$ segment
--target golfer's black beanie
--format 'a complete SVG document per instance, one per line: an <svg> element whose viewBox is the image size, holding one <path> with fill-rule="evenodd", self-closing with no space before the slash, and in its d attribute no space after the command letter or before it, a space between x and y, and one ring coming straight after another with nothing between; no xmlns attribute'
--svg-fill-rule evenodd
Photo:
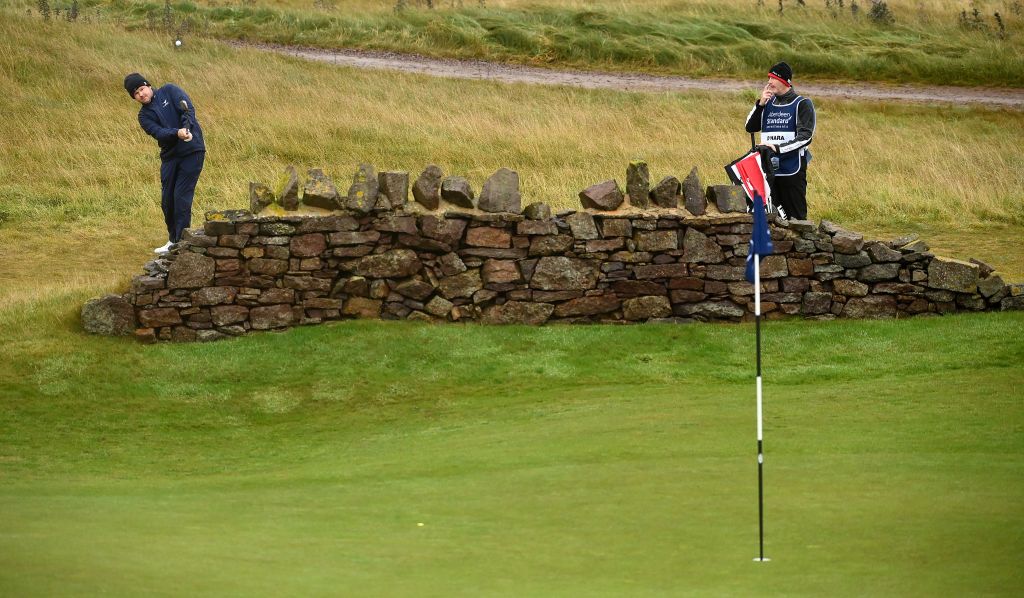
<svg viewBox="0 0 1024 598"><path fill-rule="evenodd" d="M788 86L792 86L792 69L786 62L780 62L771 67L769 71L769 75L773 76L785 82Z"/></svg>
<svg viewBox="0 0 1024 598"><path fill-rule="evenodd" d="M124 78L124 86L130 96L133 96L135 90L144 85L150 85L147 79L142 75L138 73L131 73Z"/></svg>

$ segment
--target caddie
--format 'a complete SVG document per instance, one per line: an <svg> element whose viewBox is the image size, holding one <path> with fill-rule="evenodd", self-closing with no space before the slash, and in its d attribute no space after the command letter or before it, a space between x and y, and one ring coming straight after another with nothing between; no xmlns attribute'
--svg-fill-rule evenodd
<svg viewBox="0 0 1024 598"><path fill-rule="evenodd" d="M773 153L772 162L777 164L771 186L773 203L777 206L779 216L785 219L805 220L807 216L806 187L807 166L811 159L809 147L814 134L816 120L813 104L810 99L797 94L793 87L791 66L784 62L780 62L769 69L768 79L760 97L749 114L746 123L746 131L750 133L761 132L760 144L769 147Z"/></svg>

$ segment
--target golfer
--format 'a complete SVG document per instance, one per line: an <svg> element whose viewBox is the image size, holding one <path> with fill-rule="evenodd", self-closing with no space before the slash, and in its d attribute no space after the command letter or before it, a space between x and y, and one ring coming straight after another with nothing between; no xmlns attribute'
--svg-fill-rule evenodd
<svg viewBox="0 0 1024 598"><path fill-rule="evenodd" d="M761 144L770 148L774 153L773 164L777 156L778 163L771 189L773 202L778 208L779 216L785 219L805 220L807 216L806 187L807 166L811 159L809 147L815 130L815 111L811 100L797 94L793 88L791 67L786 62L781 62L770 68L767 83L746 121L746 131L750 133L761 132Z"/></svg>
<svg viewBox="0 0 1024 598"><path fill-rule="evenodd" d="M157 141L160 149L162 197L161 202L168 234L168 243L153 250L159 254L168 252L172 245L180 241L184 230L190 226L192 206L195 188L204 164L205 148L202 130L196 117L191 100L181 88L172 84L167 84L155 90L144 76L138 73L131 73L124 78L124 86L131 97L141 105L138 115L138 120L143 130Z"/></svg>

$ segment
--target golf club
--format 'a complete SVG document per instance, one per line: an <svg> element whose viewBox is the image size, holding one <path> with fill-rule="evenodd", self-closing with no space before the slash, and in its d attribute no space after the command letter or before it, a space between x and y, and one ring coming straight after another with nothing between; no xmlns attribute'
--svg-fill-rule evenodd
<svg viewBox="0 0 1024 598"><path fill-rule="evenodd" d="M188 102L183 99L178 103L184 114L188 115L189 111ZM186 127L187 137L183 140L186 142L190 142L192 139L192 135L189 127Z"/></svg>

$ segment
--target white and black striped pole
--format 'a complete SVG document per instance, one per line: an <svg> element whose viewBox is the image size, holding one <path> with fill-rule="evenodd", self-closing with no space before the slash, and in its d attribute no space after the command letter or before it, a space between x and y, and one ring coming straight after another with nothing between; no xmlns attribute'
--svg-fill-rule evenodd
<svg viewBox="0 0 1024 598"><path fill-rule="evenodd" d="M763 439L763 416L761 354L761 303L760 260L762 256L771 254L774 250L768 225L765 203L760 194L755 192L753 199L753 221L746 279L754 284L755 296L756 362L756 408L757 430L759 552L755 561L764 562L770 560L764 556L764 513L763 468L764 462Z"/></svg>
<svg viewBox="0 0 1024 598"><path fill-rule="evenodd" d="M761 341L760 322L761 318L760 283L760 276L759 255L755 252L754 257L755 317L756 341L756 403L757 437L758 487L759 554L755 561L763 562L770 560L764 557L764 515L763 492L763 466L764 462L763 445L762 383L761 362Z"/></svg>

